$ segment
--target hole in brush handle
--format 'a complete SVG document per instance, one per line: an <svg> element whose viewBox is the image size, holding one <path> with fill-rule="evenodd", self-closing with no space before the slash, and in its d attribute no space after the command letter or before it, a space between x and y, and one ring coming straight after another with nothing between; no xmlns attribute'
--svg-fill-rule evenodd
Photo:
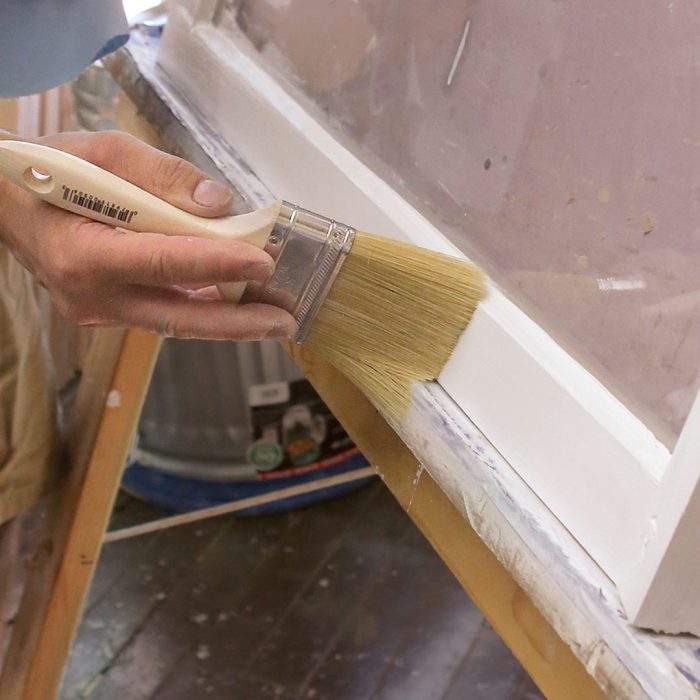
<svg viewBox="0 0 700 700"><path fill-rule="evenodd" d="M41 168L29 166L23 173L23 180L27 187L32 191L39 194L49 194L55 188L55 182L52 176L48 172Z"/></svg>

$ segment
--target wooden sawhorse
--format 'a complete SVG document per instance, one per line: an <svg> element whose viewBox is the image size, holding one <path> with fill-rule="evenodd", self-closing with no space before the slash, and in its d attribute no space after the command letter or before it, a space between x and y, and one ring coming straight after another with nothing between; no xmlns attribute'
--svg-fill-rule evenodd
<svg viewBox="0 0 700 700"><path fill-rule="evenodd" d="M26 588L0 683L0 697L4 700L51 700L55 698L99 554L128 452L160 345L160 337L140 331L97 331L87 360L78 395L70 455L71 469L47 509L43 536L31 565ZM502 638L548 697L587 700L606 697L601 689L430 476L426 472L416 481L417 460L364 396L336 370L300 347L289 349L297 363L370 462L380 470L389 488Z"/></svg>

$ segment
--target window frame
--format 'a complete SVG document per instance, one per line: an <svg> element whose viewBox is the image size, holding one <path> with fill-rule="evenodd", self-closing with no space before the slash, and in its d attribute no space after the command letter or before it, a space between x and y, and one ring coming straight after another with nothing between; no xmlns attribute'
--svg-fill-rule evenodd
<svg viewBox="0 0 700 700"><path fill-rule="evenodd" d="M490 281L488 296L481 304L438 381L455 403L451 410L464 412L599 566L617 584L630 619L639 624L668 631L700 631L700 600L686 583L700 573L700 553L694 543L692 523L700 520L700 445L700 402L697 398L674 450L670 452L637 417ZM180 0L172 5L158 60L185 98L204 115L223 141L230 143L273 193L361 228L464 257L425 217L348 149L340 135L331 133L290 85L283 84L258 59L244 34L218 29L215 20L222 0Z"/></svg>

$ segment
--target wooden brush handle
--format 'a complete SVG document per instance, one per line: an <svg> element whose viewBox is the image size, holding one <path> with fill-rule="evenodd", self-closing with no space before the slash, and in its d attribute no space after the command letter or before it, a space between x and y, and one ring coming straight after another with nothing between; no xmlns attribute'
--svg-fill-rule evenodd
<svg viewBox="0 0 700 700"><path fill-rule="evenodd" d="M31 143L0 140L0 174L24 189L53 205L82 216L113 226L137 232L160 232L165 234L241 240L263 248L278 216L281 203L243 215L208 219L185 212L113 174L75 156L49 147ZM243 282L218 285L222 293L230 301L238 302L245 288Z"/></svg>

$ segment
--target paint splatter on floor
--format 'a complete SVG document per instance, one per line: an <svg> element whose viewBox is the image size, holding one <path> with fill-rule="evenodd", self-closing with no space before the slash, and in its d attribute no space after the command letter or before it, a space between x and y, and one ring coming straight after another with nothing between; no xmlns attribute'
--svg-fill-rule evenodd
<svg viewBox="0 0 700 700"><path fill-rule="evenodd" d="M254 519L222 518L105 546L65 677L60 700L195 700L210 698L256 700L541 700L542 696L384 486L378 482L347 497L287 514ZM115 510L113 526L124 526L162 515L161 511L122 495Z"/></svg>

